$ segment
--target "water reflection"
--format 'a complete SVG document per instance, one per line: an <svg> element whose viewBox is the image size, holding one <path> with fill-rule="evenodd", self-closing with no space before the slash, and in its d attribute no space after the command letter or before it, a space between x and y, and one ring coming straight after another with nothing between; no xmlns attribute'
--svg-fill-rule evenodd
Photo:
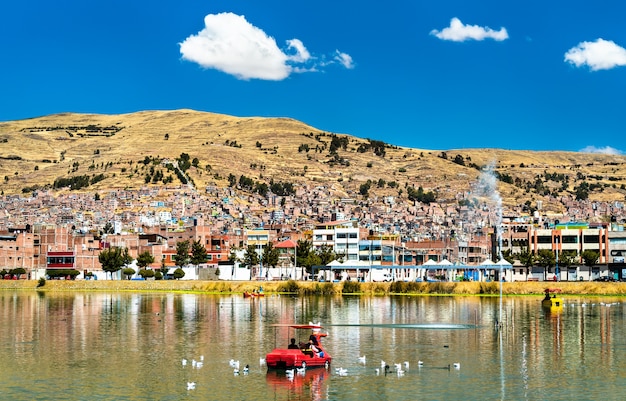
<svg viewBox="0 0 626 401"><path fill-rule="evenodd" d="M51 399L62 393L67 400L99 399L176 400L183 398L254 400L264 398L280 400L333 400L424 399L538 399L573 399L585 394L618 395L626 384L624 354L626 349L625 308L620 299L568 298L559 314L541 308L540 298L505 298L502 309L504 326L498 331L493 325L500 312L497 298L462 297L271 297L247 300L239 296L213 296L197 294L0 292L0 381L5 399ZM287 328L272 328L273 323L303 323L320 321L328 333L323 345L334 358L331 370L311 369L290 379L259 364L265 354L288 338ZM251 367L249 374L235 376L228 362L231 358ZM394 363L400 363L405 374L381 374L382 361L395 370ZM203 367L182 364L181 360L202 360ZM346 376L336 374L335 368L346 369ZM187 390L188 382L196 383L195 389ZM458 371L447 367L459 362ZM367 363L358 361L365 354Z"/></svg>
<svg viewBox="0 0 626 401"><path fill-rule="evenodd" d="M269 388L274 390L274 393L280 396L284 396L288 399L300 399L321 400L326 399L326 387L325 382L330 376L330 371L323 368L307 369L303 374L297 373L292 376L288 376L284 371L268 370L266 374L266 380Z"/></svg>

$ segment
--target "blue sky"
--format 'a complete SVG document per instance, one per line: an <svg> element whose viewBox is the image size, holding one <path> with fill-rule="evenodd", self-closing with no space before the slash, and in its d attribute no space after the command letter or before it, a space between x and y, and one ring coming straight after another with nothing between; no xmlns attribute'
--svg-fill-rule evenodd
<svg viewBox="0 0 626 401"><path fill-rule="evenodd" d="M509 2L503 1L334 1L296 2L281 0L176 1L110 0L4 1L0 6L0 120L7 121L61 112L118 113L185 108L241 116L292 117L325 131L381 140L396 145L435 150L474 148L586 151L621 153L626 150L626 3L617 0L592 2L575 0Z"/></svg>

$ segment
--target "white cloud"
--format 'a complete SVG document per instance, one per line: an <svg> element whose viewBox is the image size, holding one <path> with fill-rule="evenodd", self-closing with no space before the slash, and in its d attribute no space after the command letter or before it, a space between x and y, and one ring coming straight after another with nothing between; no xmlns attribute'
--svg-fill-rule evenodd
<svg viewBox="0 0 626 401"><path fill-rule="evenodd" d="M608 69L626 65L626 49L617 45L613 41L609 41L599 38L594 42L580 42L577 46L570 49L566 52L564 61L568 62L578 67L586 65L593 71Z"/></svg>
<svg viewBox="0 0 626 401"><path fill-rule="evenodd" d="M429 33L440 39L445 40L460 42L467 40L474 40L481 41L485 39L492 39L498 41L502 41L508 39L508 35L507 30L503 27L496 31L488 27L483 27L476 25L465 25L457 18L455 17L450 20L450 26L445 28L440 31L435 29Z"/></svg>
<svg viewBox="0 0 626 401"><path fill-rule="evenodd" d="M623 154L623 152L617 149L616 149L609 146L602 147L588 146L580 150L580 152L585 153L594 153L610 155L619 155Z"/></svg>
<svg viewBox="0 0 626 401"><path fill-rule="evenodd" d="M348 69L353 69L354 65L353 60L351 56L338 50L336 50L334 58L334 60L338 62Z"/></svg>
<svg viewBox="0 0 626 401"><path fill-rule="evenodd" d="M287 40L288 48L296 50L296 55L290 56L290 60L302 63L307 61L312 57L301 41L297 39Z"/></svg>
<svg viewBox="0 0 626 401"><path fill-rule="evenodd" d="M291 39L286 41L285 49L280 49L274 38L268 35L261 29L252 25L242 16L231 13L208 14L204 19L205 27L199 32L186 38L180 45L180 51L183 59L196 63L205 68L215 69L242 79L283 80L293 73L317 71L319 66L324 66L317 57L312 56L306 48L300 39ZM352 68L339 60L327 64L339 63L348 68ZM341 53L346 59L351 61L351 56Z"/></svg>

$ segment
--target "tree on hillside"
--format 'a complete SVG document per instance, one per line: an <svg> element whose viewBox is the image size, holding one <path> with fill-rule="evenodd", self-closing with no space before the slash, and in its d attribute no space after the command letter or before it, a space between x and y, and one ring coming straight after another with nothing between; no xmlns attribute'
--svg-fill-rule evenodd
<svg viewBox="0 0 626 401"><path fill-rule="evenodd" d="M320 248L316 250L316 253L319 258L319 265L326 265L331 262L335 260L337 257L332 247L326 244L325 244L320 247Z"/></svg>
<svg viewBox="0 0 626 401"><path fill-rule="evenodd" d="M179 280L185 276L185 273L183 269L179 267L179 268L176 269L173 274L174 279Z"/></svg>
<svg viewBox="0 0 626 401"><path fill-rule="evenodd" d="M568 268L574 263L575 259L575 254L572 254L571 251L562 251L557 255L559 255L558 262L559 266L560 266L566 269Z"/></svg>
<svg viewBox="0 0 626 401"><path fill-rule="evenodd" d="M237 250L238 252L239 248L235 246L234 246L230 248L230 252L228 258L229 261L234 263L237 262L241 262L238 257L237 254Z"/></svg>
<svg viewBox="0 0 626 401"><path fill-rule="evenodd" d="M305 269L307 273L312 273L312 266L319 265L321 264L321 259L319 255L314 251L312 246L312 242L307 240L297 240L297 265L300 267Z"/></svg>
<svg viewBox="0 0 626 401"><path fill-rule="evenodd" d="M257 250L255 245L248 245L244 254L242 264L251 270L251 277L255 275L254 266L258 264L260 260Z"/></svg>
<svg viewBox="0 0 626 401"><path fill-rule="evenodd" d="M502 251L502 256L505 260L511 264L513 264L516 259L514 255L513 254L512 250L508 249L506 249Z"/></svg>
<svg viewBox="0 0 626 401"><path fill-rule="evenodd" d="M272 242L269 242L265 248L262 255L262 261L264 265L269 266L275 267L278 263L279 259L279 249L275 248Z"/></svg>
<svg viewBox="0 0 626 401"><path fill-rule="evenodd" d="M259 263L259 255L257 251L257 247L254 245L248 245L244 254L244 255L242 263L249 268L250 268Z"/></svg>
<svg viewBox="0 0 626 401"><path fill-rule="evenodd" d="M195 240L191 245L191 263L196 266L207 262L207 251L205 247L200 240Z"/></svg>
<svg viewBox="0 0 626 401"><path fill-rule="evenodd" d="M132 268L128 267L122 270L122 273L125 277L126 275L127 280L130 280L132 275L133 275L137 272Z"/></svg>
<svg viewBox="0 0 626 401"><path fill-rule="evenodd" d="M543 267L548 268L555 266L556 260L555 255L552 250L548 249L542 249L538 251L537 256L537 263L538 265Z"/></svg>
<svg viewBox="0 0 626 401"><path fill-rule="evenodd" d="M307 240L298 240L296 250L296 261L298 266L304 266L306 260L311 252L312 247L312 243Z"/></svg>
<svg viewBox="0 0 626 401"><path fill-rule="evenodd" d="M599 253L596 251L590 250L586 250L582 252L581 257L584 264L586 266L589 268L589 277L591 280L591 274L593 266L597 263L599 258Z"/></svg>
<svg viewBox="0 0 626 401"><path fill-rule="evenodd" d="M138 255L137 260L137 265L140 269L144 269L148 266L154 263L154 258L152 254L148 251L146 250Z"/></svg>
<svg viewBox="0 0 626 401"><path fill-rule="evenodd" d="M534 264L536 260L535 254L526 247L523 247L518 255L519 262L526 268L526 272L527 276L530 271L530 268L535 265Z"/></svg>
<svg viewBox="0 0 626 401"><path fill-rule="evenodd" d="M184 240L186 241L181 241L176 243L176 254L174 257L176 266L181 267L186 266L189 262L189 258L190 244L188 240Z"/></svg>
<svg viewBox="0 0 626 401"><path fill-rule="evenodd" d="M556 259L555 254L552 250L548 249L542 249L538 251L536 260L538 265L544 267L544 279L546 279L546 273L550 272L550 268L554 267L556 263Z"/></svg>
<svg viewBox="0 0 626 401"><path fill-rule="evenodd" d="M114 233L114 229L113 225L109 222L107 222L104 226L101 231L102 234L112 234Z"/></svg>
<svg viewBox="0 0 626 401"><path fill-rule="evenodd" d="M119 271L122 267L127 265L133 261L129 254L127 248L115 247L102 250L98 256L99 261L102 266L102 270L108 273L111 273L111 278L113 273Z"/></svg>

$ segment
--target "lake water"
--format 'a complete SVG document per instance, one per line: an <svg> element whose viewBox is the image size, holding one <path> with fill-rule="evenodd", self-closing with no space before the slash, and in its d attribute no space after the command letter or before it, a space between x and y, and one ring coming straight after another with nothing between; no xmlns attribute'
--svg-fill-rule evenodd
<svg viewBox="0 0 626 401"><path fill-rule="evenodd" d="M513 297L502 300L503 328L497 331L493 325L499 314L499 298L461 297L310 297L268 296L259 299L193 294L103 293L46 293L4 291L0 293L0 387L2 400L178 400L182 399L215 400L540 400L622 400L626 386L626 340L624 299L567 297L562 313L543 311L538 297ZM330 369L312 369L289 380L282 372L268 372L259 360L276 345L285 346L294 332L271 326L277 323L303 323L320 321L328 335L323 344L334 359ZM228 362L233 359L251 367L248 374L235 375ZM383 359L394 371L386 375L379 370ZM335 368L347 368L346 376L338 375ZM396 373L395 363L401 363L404 374ZM203 360L201 368L193 367L191 362ZM195 382L195 389L188 389L188 382ZM308 338L308 330L297 338ZM365 355L365 365L357 358Z"/></svg>

